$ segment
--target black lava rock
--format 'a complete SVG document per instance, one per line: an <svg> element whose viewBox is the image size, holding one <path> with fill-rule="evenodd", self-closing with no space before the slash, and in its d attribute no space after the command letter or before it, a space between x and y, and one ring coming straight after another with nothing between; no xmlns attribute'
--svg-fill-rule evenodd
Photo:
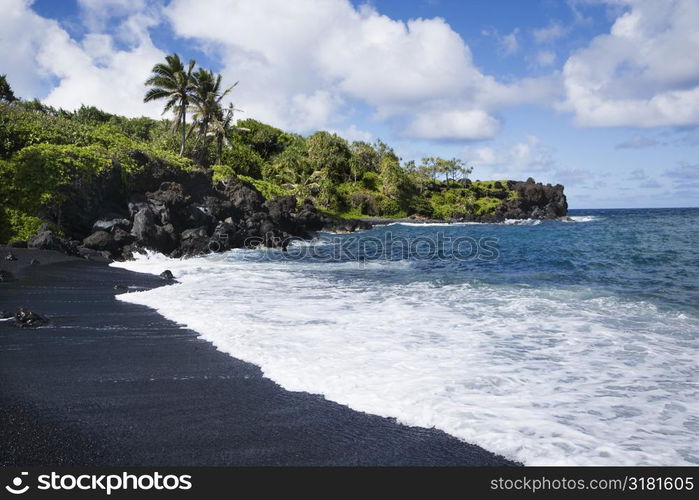
<svg viewBox="0 0 699 500"><path fill-rule="evenodd" d="M117 246L113 235L103 230L98 230L83 240L83 245L88 248L100 251L111 251L116 250Z"/></svg>
<svg viewBox="0 0 699 500"><path fill-rule="evenodd" d="M23 327L35 327L42 326L48 324L48 319L38 314L31 311L25 307L21 307L15 315L15 319L18 326Z"/></svg>
<svg viewBox="0 0 699 500"><path fill-rule="evenodd" d="M9 271L1 270L0 271L0 282L7 282L14 281L15 279L13 275Z"/></svg>
<svg viewBox="0 0 699 500"><path fill-rule="evenodd" d="M174 280L174 276L170 270L164 270L160 275L160 276L162 279L170 281L170 280Z"/></svg>
<svg viewBox="0 0 699 500"><path fill-rule="evenodd" d="M30 248L35 248L45 250L53 250L73 255L75 254L75 249L73 245L71 245L69 241L54 234L51 230L42 227L36 235L27 241L27 246Z"/></svg>

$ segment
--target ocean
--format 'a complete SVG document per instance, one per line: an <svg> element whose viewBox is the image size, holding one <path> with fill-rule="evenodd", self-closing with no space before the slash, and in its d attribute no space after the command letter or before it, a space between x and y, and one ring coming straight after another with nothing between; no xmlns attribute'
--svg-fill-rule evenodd
<svg viewBox="0 0 699 500"><path fill-rule="evenodd" d="M140 272L158 273L170 268L179 284L118 295L119 300L144 305L197 332L223 352L260 366L265 375L288 390L315 393L359 411L390 417L408 425L433 427L528 465L699 465L699 209L641 209L637 210L570 210L574 222L528 220L521 223L434 225L396 223L349 235L322 234L316 241L291 243L289 250L239 250L180 260L152 254L116 266Z"/></svg>

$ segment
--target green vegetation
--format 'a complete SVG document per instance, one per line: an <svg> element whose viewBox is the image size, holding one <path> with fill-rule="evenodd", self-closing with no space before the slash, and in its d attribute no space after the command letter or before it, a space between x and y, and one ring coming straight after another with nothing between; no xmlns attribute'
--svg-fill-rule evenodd
<svg viewBox="0 0 699 500"><path fill-rule="evenodd" d="M194 60L185 66L175 53L153 67L144 101L163 100L164 112L172 112L174 119L128 118L107 113L92 106L83 106L72 112L47 106L38 101L16 99L4 75L0 79L0 241L29 237L44 220L61 226L61 208L69 198L87 196L96 179L118 174L127 189L139 181L141 172L156 168L183 171L191 169L212 169L214 182L226 181L233 177L252 183L267 199L282 195L293 195L301 202L310 198L322 211L347 217L375 216L402 217L413 215L436 218L450 218L468 215L495 215L503 201L516 198L518 194L503 181L469 181L466 177L472 172L459 159L425 158L419 163L402 161L388 145L380 141L373 144L362 141L349 142L335 134L320 130L306 137L281 130L253 119L233 121L234 106L222 103L234 87L221 88L222 77L204 69L196 69Z"/></svg>

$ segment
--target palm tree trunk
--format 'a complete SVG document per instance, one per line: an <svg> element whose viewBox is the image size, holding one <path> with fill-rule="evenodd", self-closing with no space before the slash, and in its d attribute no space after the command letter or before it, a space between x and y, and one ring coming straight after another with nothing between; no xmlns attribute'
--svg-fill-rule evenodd
<svg viewBox="0 0 699 500"><path fill-rule="evenodd" d="M186 137L186 110L183 110L182 117L182 139L180 152L180 156L183 156L185 147Z"/></svg>

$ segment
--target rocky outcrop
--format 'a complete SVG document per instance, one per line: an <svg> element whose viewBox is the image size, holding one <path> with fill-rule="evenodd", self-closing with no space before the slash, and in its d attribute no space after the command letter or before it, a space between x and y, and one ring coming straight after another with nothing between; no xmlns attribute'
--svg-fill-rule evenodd
<svg viewBox="0 0 699 500"><path fill-rule="evenodd" d="M142 173L138 184L144 188L125 195L123 205L110 204L109 211L90 222L87 234L80 235L73 224L71 234L79 236L78 241L70 241L58 236L46 226L27 243L29 247L58 250L95 260L131 258L133 253L149 249L175 257L186 257L236 248L264 246L284 249L292 237L311 238L319 230L349 231L371 226L365 223L334 218L318 212L309 200L298 207L295 198L287 195L267 201L251 183L232 178L214 185L210 172L200 171L175 174L152 164L150 177ZM80 226L87 226L81 219Z"/></svg>
<svg viewBox="0 0 699 500"><path fill-rule="evenodd" d="M526 182L508 181L508 187L517 194L515 198L504 200L500 208L500 215L507 219L555 219L567 215L568 208L563 186L537 183L530 177Z"/></svg>

